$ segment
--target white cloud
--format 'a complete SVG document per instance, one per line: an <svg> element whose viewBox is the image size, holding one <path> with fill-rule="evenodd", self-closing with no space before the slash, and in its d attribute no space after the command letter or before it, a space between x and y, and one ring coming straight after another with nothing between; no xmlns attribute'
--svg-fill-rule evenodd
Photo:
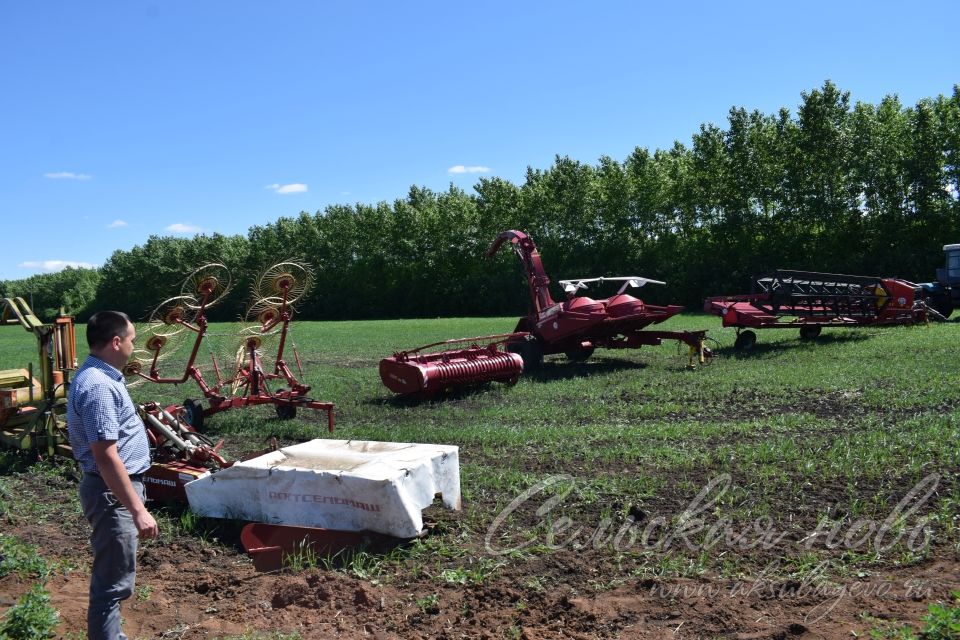
<svg viewBox="0 0 960 640"><path fill-rule="evenodd" d="M165 228L165 231L177 234L194 234L201 233L203 229L194 225L181 223L174 223Z"/></svg>
<svg viewBox="0 0 960 640"><path fill-rule="evenodd" d="M459 174L486 173L490 171L490 168L485 166L472 166L456 165L451 167L447 171L451 174Z"/></svg>
<svg viewBox="0 0 960 640"><path fill-rule="evenodd" d="M58 179L81 180L88 180L92 178L92 175L69 172L53 172L49 173L45 173L44 176L49 179Z"/></svg>
<svg viewBox="0 0 960 640"><path fill-rule="evenodd" d="M106 228L110 229L126 227L128 224L126 221L118 219L109 224Z"/></svg>
<svg viewBox="0 0 960 640"><path fill-rule="evenodd" d="M30 261L22 262L16 266L27 269L37 270L50 273L59 271L67 267L88 268L95 268L97 265L85 262L64 260L48 260L44 261Z"/></svg>
<svg viewBox="0 0 960 640"><path fill-rule="evenodd" d="M301 183L292 183L283 185L277 184L272 184L265 187L267 189L273 190L275 193L284 195L298 193L303 193L308 191L308 185Z"/></svg>

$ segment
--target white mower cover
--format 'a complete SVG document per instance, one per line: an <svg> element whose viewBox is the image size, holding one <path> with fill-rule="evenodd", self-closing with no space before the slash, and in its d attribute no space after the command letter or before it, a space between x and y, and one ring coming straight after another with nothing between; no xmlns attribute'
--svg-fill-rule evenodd
<svg viewBox="0 0 960 640"><path fill-rule="evenodd" d="M313 527L349 531L372 531L403 538L419 536L423 527L421 510L432 504L435 496L441 493L444 506L458 511L461 507L458 447L445 445L317 439L282 449L232 466L186 484L185 488L191 510L201 516L239 519L272 524Z"/></svg>

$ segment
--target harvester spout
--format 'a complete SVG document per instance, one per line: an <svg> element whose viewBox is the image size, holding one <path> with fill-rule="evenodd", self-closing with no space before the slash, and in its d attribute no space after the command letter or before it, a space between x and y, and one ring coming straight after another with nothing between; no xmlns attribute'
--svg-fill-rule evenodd
<svg viewBox="0 0 960 640"><path fill-rule="evenodd" d="M500 233L486 251L484 256L491 258L503 244L509 240L524 268L530 290L531 300L537 314L549 308L555 304L549 292L550 279L545 273L539 253L532 239L522 231L509 230Z"/></svg>

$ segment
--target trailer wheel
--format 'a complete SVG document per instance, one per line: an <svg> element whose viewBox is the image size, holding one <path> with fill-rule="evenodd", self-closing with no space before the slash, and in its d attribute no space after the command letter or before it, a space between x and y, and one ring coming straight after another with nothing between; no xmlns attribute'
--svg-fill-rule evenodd
<svg viewBox="0 0 960 640"><path fill-rule="evenodd" d="M800 328L800 338L803 340L812 340L819 336L823 327L816 325L810 325L808 326L804 326Z"/></svg>
<svg viewBox="0 0 960 640"><path fill-rule="evenodd" d="M738 334L733 347L738 350L749 351L755 346L757 338L755 332L746 329Z"/></svg>
<svg viewBox="0 0 960 640"><path fill-rule="evenodd" d="M275 407L277 417L282 420L289 420L296 417L296 406L289 404L277 404Z"/></svg>
<svg viewBox="0 0 960 640"><path fill-rule="evenodd" d="M192 428L198 432L203 431L204 421L204 415L202 403L198 401L189 398L184 400L183 406L187 421Z"/></svg>
<svg viewBox="0 0 960 640"><path fill-rule="evenodd" d="M596 348L592 345L589 347L580 347L568 350L565 353L568 359L573 362L585 362L594 352Z"/></svg>
<svg viewBox="0 0 960 640"><path fill-rule="evenodd" d="M507 350L511 352L518 353L522 358L525 372L536 370L542 365L543 355L543 350L538 340L526 340L522 342L511 343L507 345Z"/></svg>

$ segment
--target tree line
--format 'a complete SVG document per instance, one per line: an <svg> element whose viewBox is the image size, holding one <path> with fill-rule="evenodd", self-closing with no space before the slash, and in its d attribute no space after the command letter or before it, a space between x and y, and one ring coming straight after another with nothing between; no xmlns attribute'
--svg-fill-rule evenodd
<svg viewBox="0 0 960 640"><path fill-rule="evenodd" d="M551 279L634 274L668 282L666 287L649 285L639 295L650 303L681 303L697 309L706 295L748 292L753 278L778 268L899 277L918 282L930 281L943 261L942 244L960 242L960 89L906 106L890 95L877 104L850 101L850 95L827 80L822 87L803 93L796 114L783 107L774 115L732 107L725 127L704 123L689 143L652 151L639 146L623 161L604 156L595 165L559 155L548 169L528 168L522 185L497 177L481 178L470 193L452 185L443 193L415 186L393 203L337 205L251 228L246 236L201 235L190 239L153 236L133 249L116 251L100 269L73 269L0 283L0 294L32 296L37 313L49 320L61 306L81 320L99 308L118 308L142 319L157 303L178 293L178 284L191 268L216 260L230 266L236 285L227 301L212 312L212 320L234 320L248 295L250 284L260 270L284 259L301 259L312 265L316 281L311 294L297 304L298 317L306 319L347 319L522 314L528 299L518 260L505 250L492 260L483 259L484 250L501 230L522 229L535 239Z"/></svg>

